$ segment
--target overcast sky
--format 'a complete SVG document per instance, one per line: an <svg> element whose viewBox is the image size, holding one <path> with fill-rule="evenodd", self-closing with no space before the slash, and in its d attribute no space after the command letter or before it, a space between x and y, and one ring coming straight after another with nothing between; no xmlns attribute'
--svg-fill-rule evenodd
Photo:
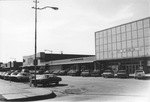
<svg viewBox="0 0 150 102"><path fill-rule="evenodd" d="M59 10L47 9L42 10L38 11L38 44L37 52L42 52L46 49L51 50L55 53L60 53L61 50L65 54L95 54L95 41L94 32L118 25L150 16L150 0L39 0L38 7L51 6L55 6L59 8ZM33 0L0 0L0 62L6 62L14 60L13 57L18 61L22 61L24 55L25 56L34 54L34 9L30 8L34 6ZM51 52L46 52L49 53Z"/></svg>

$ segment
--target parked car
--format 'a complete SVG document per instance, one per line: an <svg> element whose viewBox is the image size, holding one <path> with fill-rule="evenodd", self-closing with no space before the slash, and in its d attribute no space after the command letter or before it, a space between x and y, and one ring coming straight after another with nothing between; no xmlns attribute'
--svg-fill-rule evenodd
<svg viewBox="0 0 150 102"><path fill-rule="evenodd" d="M4 78L5 80L9 80L10 78L10 76L12 72L8 71L10 72L5 73Z"/></svg>
<svg viewBox="0 0 150 102"><path fill-rule="evenodd" d="M145 76L145 72L142 70L136 70L134 74L134 78L136 79L139 78L137 79L141 78L144 78Z"/></svg>
<svg viewBox="0 0 150 102"><path fill-rule="evenodd" d="M39 85L37 84L42 84L44 86L49 85L51 83L55 83L57 86L61 80L62 82L62 78L60 77L58 77L54 74L43 74L41 75L37 75L35 80L35 78L32 79L32 84L35 86ZM36 82L35 83L35 81L36 81Z"/></svg>
<svg viewBox="0 0 150 102"><path fill-rule="evenodd" d="M70 70L68 73L68 75L73 76L80 76L81 72L80 70Z"/></svg>
<svg viewBox="0 0 150 102"><path fill-rule="evenodd" d="M60 70L56 70L52 72L54 73L52 74L59 75Z"/></svg>
<svg viewBox="0 0 150 102"><path fill-rule="evenodd" d="M114 72L111 70L105 70L102 74L103 77L106 78L110 77L114 77Z"/></svg>
<svg viewBox="0 0 150 102"><path fill-rule="evenodd" d="M117 77L120 78L125 78L129 77L129 73L125 70L119 70L117 73Z"/></svg>
<svg viewBox="0 0 150 102"><path fill-rule="evenodd" d="M29 73L25 72L21 72L16 75L16 80L19 81L29 81Z"/></svg>
<svg viewBox="0 0 150 102"><path fill-rule="evenodd" d="M15 71L16 72L11 73L10 78L10 80L15 81L17 80L17 77L16 77L19 72Z"/></svg>
<svg viewBox="0 0 150 102"><path fill-rule="evenodd" d="M60 70L59 73L59 75L67 75L68 71L69 70Z"/></svg>
<svg viewBox="0 0 150 102"><path fill-rule="evenodd" d="M96 77L101 76L101 71L99 70L93 70L95 71L91 72L91 76L92 76Z"/></svg>
<svg viewBox="0 0 150 102"><path fill-rule="evenodd" d="M1 72L1 79L4 79L4 77L7 72L3 72L2 74Z"/></svg>
<svg viewBox="0 0 150 102"><path fill-rule="evenodd" d="M90 70L84 70L81 72L81 76L91 76L91 74Z"/></svg>

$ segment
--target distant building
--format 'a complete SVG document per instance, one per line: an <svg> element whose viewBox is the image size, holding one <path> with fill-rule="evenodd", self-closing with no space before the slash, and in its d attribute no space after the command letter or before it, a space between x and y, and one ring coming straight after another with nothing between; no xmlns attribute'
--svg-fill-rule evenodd
<svg viewBox="0 0 150 102"><path fill-rule="evenodd" d="M23 63L22 62L12 61L14 62L2 63L1 66L1 70L7 71L8 70L20 70Z"/></svg>
<svg viewBox="0 0 150 102"><path fill-rule="evenodd" d="M97 68L105 70L106 69L112 69L115 71L117 71L121 69L127 70L129 73L133 73L138 69L143 69L146 73L150 73L150 17L146 18L135 21L120 25L110 28L102 30L95 32L95 48L96 56Z"/></svg>
<svg viewBox="0 0 150 102"><path fill-rule="evenodd" d="M75 66L79 67L80 62L81 63L85 63L90 62L88 61L87 60L88 57L92 57L94 56L94 59L95 57L95 55L89 55L77 54L53 54L52 52L52 54L41 52L39 53L37 53L37 59L38 61L37 66L37 70L44 69L52 70L63 69L64 67L67 68L65 67L69 68L68 67L70 68L71 66ZM34 55L30 55L28 56L23 56L23 66L21 67L26 68L27 68L31 70L34 70ZM91 60L91 62L90 63L95 61L95 59L94 60ZM92 58L89 58L89 61L90 59Z"/></svg>

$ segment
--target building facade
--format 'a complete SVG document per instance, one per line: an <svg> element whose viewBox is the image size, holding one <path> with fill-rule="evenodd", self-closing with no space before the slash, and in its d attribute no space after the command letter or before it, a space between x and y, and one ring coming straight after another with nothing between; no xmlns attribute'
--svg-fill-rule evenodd
<svg viewBox="0 0 150 102"><path fill-rule="evenodd" d="M124 69L128 71L130 73L134 73L135 70L140 69L144 69L145 72L148 73L150 72L150 17L146 18L131 22L117 26L99 31L95 32L95 48L96 58L98 65L96 65L100 68L105 69L110 68L114 70L114 71L118 71L120 69Z"/></svg>
<svg viewBox="0 0 150 102"><path fill-rule="evenodd" d="M37 59L38 61L37 66L37 70L55 70L68 69L72 69L74 66L74 69L81 69L82 66L88 66L90 65L86 63L93 63L95 60L95 55L90 55L74 54L56 54L52 53L52 54L41 52L39 53L37 53ZM34 70L34 55L30 55L28 56L23 56L23 66L21 67L26 68L30 70Z"/></svg>

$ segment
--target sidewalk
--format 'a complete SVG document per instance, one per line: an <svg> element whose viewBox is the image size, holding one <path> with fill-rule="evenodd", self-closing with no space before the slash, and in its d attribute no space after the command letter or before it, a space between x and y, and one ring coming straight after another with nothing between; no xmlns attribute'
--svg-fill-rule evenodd
<svg viewBox="0 0 150 102"><path fill-rule="evenodd" d="M51 91L47 89L43 88L34 87L30 87L29 84L22 83L18 82L19 83L15 82L11 82L4 80L0 79L0 101L30 101L39 100L53 98L57 96Z"/></svg>

